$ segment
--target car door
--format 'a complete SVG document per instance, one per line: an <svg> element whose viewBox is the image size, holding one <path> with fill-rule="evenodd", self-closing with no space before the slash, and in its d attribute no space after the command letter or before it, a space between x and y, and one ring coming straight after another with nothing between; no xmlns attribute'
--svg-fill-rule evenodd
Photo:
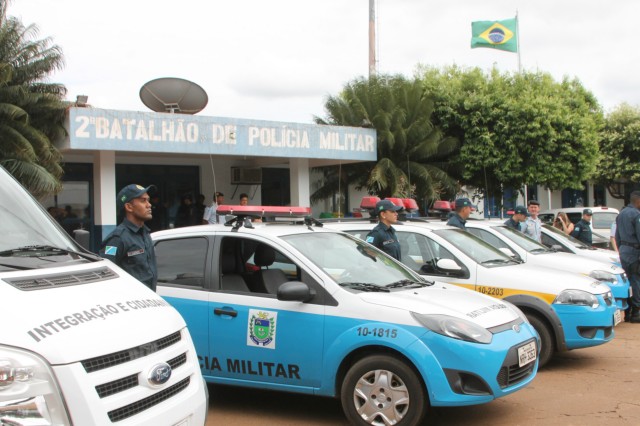
<svg viewBox="0 0 640 426"><path fill-rule="evenodd" d="M210 248L213 247L213 237L199 236L198 237L178 238L156 241L155 250L158 269L158 275L157 292L175 308L181 314L187 325L196 349L203 374L208 370L209 362L209 303L210 291L206 277L210 272L206 270L210 264L211 252Z"/></svg>
<svg viewBox="0 0 640 426"><path fill-rule="evenodd" d="M209 319L210 339L208 351L211 357L210 375L221 383L236 384L240 383L267 384L274 388L295 387L297 391L305 387L310 389L319 387L322 372L324 323L324 304L277 300L275 294L267 293L258 276L261 270L275 271L281 268L283 280L305 281L312 286L318 283L310 283L313 279L303 268L282 250L268 241L236 235L218 236L212 268L212 278L215 283L209 297ZM275 251L274 262L269 265L255 265L253 256L259 244L265 244ZM247 284L246 289L229 290L221 287L219 282L229 279L229 275L239 275Z"/></svg>

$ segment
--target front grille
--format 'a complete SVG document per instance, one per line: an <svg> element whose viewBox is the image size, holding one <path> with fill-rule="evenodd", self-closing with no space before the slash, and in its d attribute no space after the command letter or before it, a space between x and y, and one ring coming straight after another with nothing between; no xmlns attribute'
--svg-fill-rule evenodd
<svg viewBox="0 0 640 426"><path fill-rule="evenodd" d="M172 370L176 368L181 365L185 364L187 360L187 356L186 353L184 353L166 362L171 366Z"/></svg>
<svg viewBox="0 0 640 426"><path fill-rule="evenodd" d="M605 302L607 306L611 306L613 303L613 297L609 295L604 295L606 296L603 296Z"/></svg>
<svg viewBox="0 0 640 426"><path fill-rule="evenodd" d="M520 368L517 363L512 365L502 367L497 377L497 380L501 388L505 388L516 384L527 378L533 371L534 366L536 362L532 362Z"/></svg>
<svg viewBox="0 0 640 426"><path fill-rule="evenodd" d="M517 348L523 345L535 341L532 338L531 340L510 348L499 372L497 376L497 381L500 387L504 388L512 386L524 380L532 374L535 366L535 362L531 362L522 367L519 366L519 359L517 353Z"/></svg>
<svg viewBox="0 0 640 426"><path fill-rule="evenodd" d="M180 331L179 331L167 336L152 342L132 348L121 351L82 361L82 365L88 373L97 371L134 360L164 349L182 340Z"/></svg>
<svg viewBox="0 0 640 426"><path fill-rule="evenodd" d="M138 385L138 374L134 374L111 382L96 386L96 390L100 398L103 398L126 390L134 387Z"/></svg>
<svg viewBox="0 0 640 426"><path fill-rule="evenodd" d="M73 273L53 274L31 277L27 279L23 278L10 279L10 278L3 280L16 288L23 291L30 291L84 284L118 278L118 276L112 269L105 267L84 271L78 271Z"/></svg>
<svg viewBox="0 0 640 426"><path fill-rule="evenodd" d="M123 407L108 412L108 416L112 422L117 422L133 416L154 406L166 400L179 393L188 387L190 383L190 378L189 376L172 386L153 395Z"/></svg>

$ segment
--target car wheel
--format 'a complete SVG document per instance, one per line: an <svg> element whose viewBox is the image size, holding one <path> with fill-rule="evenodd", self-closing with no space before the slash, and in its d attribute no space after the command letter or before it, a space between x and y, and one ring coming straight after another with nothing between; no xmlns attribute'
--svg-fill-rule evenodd
<svg viewBox="0 0 640 426"><path fill-rule="evenodd" d="M552 337L552 333L545 321L541 320L538 316L532 315L528 315L527 318L540 337L539 368L543 367L550 359L554 352L554 338Z"/></svg>
<svg viewBox="0 0 640 426"><path fill-rule="evenodd" d="M418 425L426 413L429 405L425 390L416 372L404 362L394 357L383 355L376 355L364 358L355 363L346 374L341 389L341 400L344 412L350 423L356 425Z"/></svg>

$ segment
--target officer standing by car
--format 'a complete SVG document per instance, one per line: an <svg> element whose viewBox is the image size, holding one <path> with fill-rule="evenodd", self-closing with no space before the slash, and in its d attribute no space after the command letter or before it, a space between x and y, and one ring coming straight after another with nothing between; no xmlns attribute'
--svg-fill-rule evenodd
<svg viewBox="0 0 640 426"><path fill-rule="evenodd" d="M583 214L581 220L576 223L573 230L569 235L573 237L592 247L592 238L591 221L593 213L591 209L587 208L583 210Z"/></svg>
<svg viewBox="0 0 640 426"><path fill-rule="evenodd" d="M514 212L511 218L507 219L504 223L507 227L514 229L518 231L522 232L520 224L524 222L529 215L527 210L525 206L520 205L515 207Z"/></svg>
<svg viewBox="0 0 640 426"><path fill-rule="evenodd" d="M640 266L640 191L633 191L630 195L630 204L621 211L616 219L616 233L615 238L618 246L621 264L629 279L632 291L632 296L629 306L629 310L625 315L625 321L629 321L633 323L640 323L640 271L638 270Z"/></svg>
<svg viewBox="0 0 640 426"><path fill-rule="evenodd" d="M125 217L112 233L107 236L103 242L99 252L100 256L110 260L151 289L156 291L157 275L157 266L153 243L150 236L150 230L144 223L152 218L150 198L147 192L156 186L143 187L134 183L123 188L117 195L118 212L123 210Z"/></svg>
<svg viewBox="0 0 640 426"><path fill-rule="evenodd" d="M366 237L366 242L370 243L398 260L401 260L401 249L400 244L396 235L395 230L391 225L397 222L398 218L398 213L403 207L394 205L390 200L381 200L376 203L375 211L379 218L379 224L368 233Z"/></svg>
<svg viewBox="0 0 640 426"><path fill-rule="evenodd" d="M538 216L540 209L540 203L536 200L529 200L527 204L527 208L529 215L523 223L521 227L523 233L536 241L541 242L542 227L542 223Z"/></svg>
<svg viewBox="0 0 640 426"><path fill-rule="evenodd" d="M446 225L457 227L461 229L466 230L466 222L470 215L472 207L471 201L467 198L459 198L455 200L455 211L449 218Z"/></svg>

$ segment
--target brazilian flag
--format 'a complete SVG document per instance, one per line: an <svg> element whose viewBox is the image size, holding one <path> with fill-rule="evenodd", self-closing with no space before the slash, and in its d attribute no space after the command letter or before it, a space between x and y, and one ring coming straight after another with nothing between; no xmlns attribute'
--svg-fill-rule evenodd
<svg viewBox="0 0 640 426"><path fill-rule="evenodd" d="M472 31L471 48L477 48L482 47L491 48L513 52L517 52L518 48L517 37L517 17L511 19L496 21L480 21L472 22Z"/></svg>

